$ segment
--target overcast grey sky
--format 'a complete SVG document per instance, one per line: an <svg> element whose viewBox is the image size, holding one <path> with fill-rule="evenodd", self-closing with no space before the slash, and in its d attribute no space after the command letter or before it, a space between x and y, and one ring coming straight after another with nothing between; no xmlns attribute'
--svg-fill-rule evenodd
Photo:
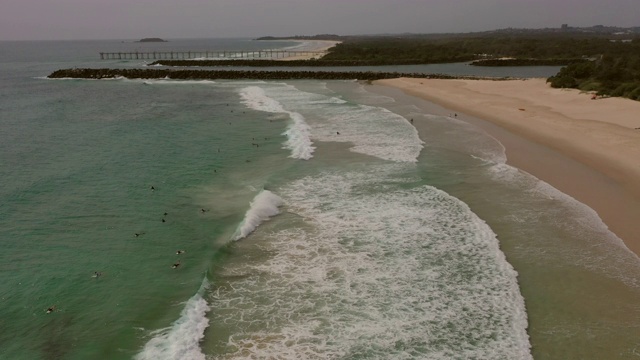
<svg viewBox="0 0 640 360"><path fill-rule="evenodd" d="M304 35L327 33L346 35L351 34L461 32L489 30L508 27L527 28L558 27L564 22L572 26L608 25L640 26L640 0L0 0L0 40L108 39L137 39L145 37L180 38L241 37Z"/></svg>

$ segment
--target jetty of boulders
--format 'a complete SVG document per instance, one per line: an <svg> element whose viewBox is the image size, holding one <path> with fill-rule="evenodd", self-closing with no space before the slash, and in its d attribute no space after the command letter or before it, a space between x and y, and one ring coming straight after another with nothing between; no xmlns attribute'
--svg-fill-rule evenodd
<svg viewBox="0 0 640 360"><path fill-rule="evenodd" d="M441 79L487 79L482 77L456 76L440 74L413 73L362 71L279 71L235 70L184 70L162 69L112 69L74 68L54 71L47 77L53 79L69 78L88 79L111 79L121 77L131 79L163 79L186 80L206 80L227 79L231 80L244 79L275 80L308 79L331 80L364 80L368 81L403 77Z"/></svg>

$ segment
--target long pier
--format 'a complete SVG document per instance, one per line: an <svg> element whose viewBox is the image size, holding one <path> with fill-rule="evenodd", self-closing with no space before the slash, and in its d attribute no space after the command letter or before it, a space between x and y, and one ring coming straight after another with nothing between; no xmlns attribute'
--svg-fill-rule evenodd
<svg viewBox="0 0 640 360"><path fill-rule="evenodd" d="M131 60L144 59L192 59L203 58L226 59L255 59L259 58L274 59L304 56L305 58L321 57L327 54L327 51L306 51L284 50L259 50L253 51L241 50L237 51L229 50L219 50L217 51L177 51L131 52L100 52L100 60L107 60L115 59L120 60L127 59Z"/></svg>

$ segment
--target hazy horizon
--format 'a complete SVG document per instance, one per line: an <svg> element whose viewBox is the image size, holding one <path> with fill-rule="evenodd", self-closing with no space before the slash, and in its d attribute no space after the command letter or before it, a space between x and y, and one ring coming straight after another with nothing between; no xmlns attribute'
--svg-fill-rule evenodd
<svg viewBox="0 0 640 360"><path fill-rule="evenodd" d="M617 0L605 2L600 0L469 0L432 0L428 5L420 0L354 0L348 3L342 3L335 0L273 0L269 2L254 0L233 1L229 0L186 0L180 3L166 0L141 0L133 4L124 0L113 0L108 3L94 0L5 0L0 18L0 40L133 40L149 37L158 37L166 39L197 38L252 38L262 36L287 36L325 34L350 35L414 33L460 33L512 28L556 28L565 23L576 28L597 25L631 27L640 26L640 7L635 0Z"/></svg>

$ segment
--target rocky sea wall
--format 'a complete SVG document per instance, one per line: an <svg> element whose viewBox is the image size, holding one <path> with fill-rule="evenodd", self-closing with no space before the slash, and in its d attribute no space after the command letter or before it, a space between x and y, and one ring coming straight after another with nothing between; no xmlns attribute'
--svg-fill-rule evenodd
<svg viewBox="0 0 640 360"><path fill-rule="evenodd" d="M61 69L53 72L47 77L53 79L68 78L91 79L108 79L122 77L132 79L176 79L181 80L250 79L273 80L309 79L332 80L375 80L405 77L416 78L449 79L487 79L486 77L456 76L438 74L387 72L361 72L353 71L345 72L323 71L276 71L236 70L183 70L161 69L106 69L74 68L72 69ZM496 80L501 80L507 78L489 78Z"/></svg>

